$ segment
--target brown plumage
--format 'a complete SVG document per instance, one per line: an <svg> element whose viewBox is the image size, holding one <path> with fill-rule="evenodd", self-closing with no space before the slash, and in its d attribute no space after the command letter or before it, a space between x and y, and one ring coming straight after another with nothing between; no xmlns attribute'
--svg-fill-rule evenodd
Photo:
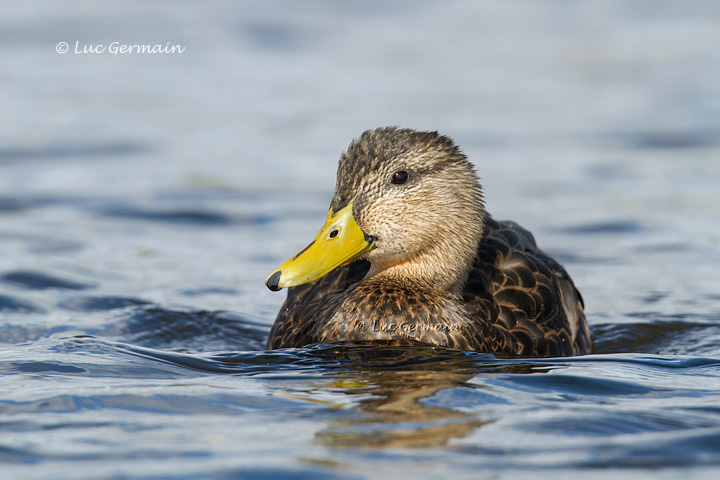
<svg viewBox="0 0 720 480"><path fill-rule="evenodd" d="M390 127L365 132L339 159L336 191L331 202L331 215L350 205L353 216L372 248L360 258L334 270L318 280L291 288L268 338L268 348L296 347L322 342L384 340L400 345L419 343L512 356L566 356L590 353L590 333L584 316L582 299L565 269L536 246L532 234L513 222L496 222L485 212L480 186L472 165L449 138L438 134ZM268 286L277 288L280 270L268 279Z"/></svg>

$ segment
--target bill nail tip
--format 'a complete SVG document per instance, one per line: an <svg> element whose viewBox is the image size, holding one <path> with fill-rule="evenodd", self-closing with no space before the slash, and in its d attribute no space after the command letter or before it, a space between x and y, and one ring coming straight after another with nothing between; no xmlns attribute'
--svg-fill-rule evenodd
<svg viewBox="0 0 720 480"><path fill-rule="evenodd" d="M282 288L280 287L279 286L279 280L282 272L283 271L279 270L275 272L266 280L266 286L272 291L278 291Z"/></svg>

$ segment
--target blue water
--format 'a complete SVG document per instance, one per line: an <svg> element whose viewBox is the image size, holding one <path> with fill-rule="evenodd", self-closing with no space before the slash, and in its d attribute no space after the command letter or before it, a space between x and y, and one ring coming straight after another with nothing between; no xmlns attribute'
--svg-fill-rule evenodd
<svg viewBox="0 0 720 480"><path fill-rule="evenodd" d="M720 124L720 4L713 1L664 2L592 0L574 4L557 0L505 2L201 2L47 2L6 4L0 23L0 464L1 478L553 478L713 479L720 475ZM389 124L436 130L453 137L479 169L490 213L498 219L512 219L534 232L539 244L565 265L583 294L594 339L593 354L578 358L515 360L443 349L322 345L293 350L264 351L264 341L285 294L266 290L265 275L309 240L323 222L332 192L338 154L365 129ZM186 46L182 55L74 54L75 45L168 43ZM72 50L57 54L58 42L67 42Z"/></svg>

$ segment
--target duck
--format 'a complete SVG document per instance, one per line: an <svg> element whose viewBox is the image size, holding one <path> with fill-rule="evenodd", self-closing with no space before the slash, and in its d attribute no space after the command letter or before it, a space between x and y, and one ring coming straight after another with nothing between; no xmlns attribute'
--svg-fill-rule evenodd
<svg viewBox="0 0 720 480"><path fill-rule="evenodd" d="M473 164L450 137L431 131L392 127L369 129L353 140L338 161L336 183L325 224L308 245L275 269L266 279L266 286L274 292L287 287L287 296L269 333L267 349L298 348L316 344L355 342L399 346L420 345L486 353L502 357L554 357L590 354L591 340L582 297L565 268L538 247L532 233L512 221L497 221L486 211L483 190Z"/></svg>

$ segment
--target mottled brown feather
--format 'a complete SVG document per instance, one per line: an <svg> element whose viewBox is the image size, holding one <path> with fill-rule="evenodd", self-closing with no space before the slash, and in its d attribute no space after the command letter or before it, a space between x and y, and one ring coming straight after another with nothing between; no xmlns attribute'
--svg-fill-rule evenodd
<svg viewBox="0 0 720 480"><path fill-rule="evenodd" d="M496 222L488 215L485 221L485 232L460 299L438 297L406 285L362 281L369 268L368 261L359 260L338 269L312 283L288 289L286 300L270 333L268 348L298 347L319 342L389 340L398 345L422 343L511 356L566 356L590 353L590 333L584 316L582 299L564 268L537 247L532 234L513 222Z"/></svg>

